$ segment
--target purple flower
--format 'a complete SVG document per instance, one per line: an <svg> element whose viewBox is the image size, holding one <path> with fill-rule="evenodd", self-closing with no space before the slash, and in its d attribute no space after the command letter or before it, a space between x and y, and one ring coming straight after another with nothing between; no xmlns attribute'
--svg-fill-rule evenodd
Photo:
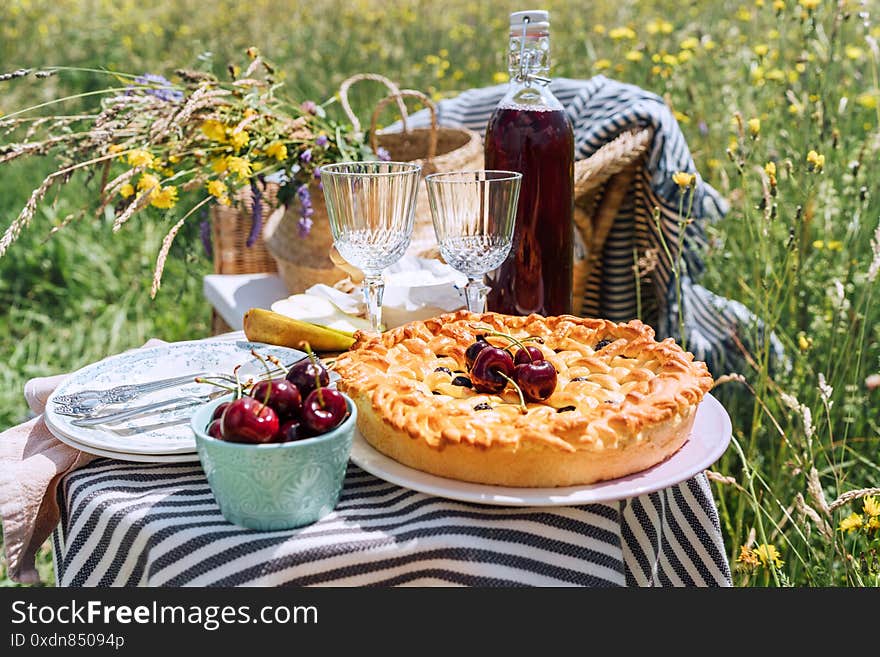
<svg viewBox="0 0 880 657"><path fill-rule="evenodd" d="M301 107L302 111L314 115L317 113L317 106L315 102L310 100L302 102Z"/></svg>
<svg viewBox="0 0 880 657"><path fill-rule="evenodd" d="M205 253L208 258L212 258L213 254L211 234L211 226L209 221L205 220L200 222L200 237Z"/></svg>
<svg viewBox="0 0 880 657"><path fill-rule="evenodd" d="M313 175L314 179L320 181L321 179L321 168L317 166L313 173Z"/></svg>
<svg viewBox="0 0 880 657"><path fill-rule="evenodd" d="M310 162L312 158L312 154L311 149L306 149L300 156L300 160L306 163Z"/></svg>
<svg viewBox="0 0 880 657"><path fill-rule="evenodd" d="M310 233L313 223L312 219L305 217L301 217L298 222L299 236L302 238L306 238Z"/></svg>
<svg viewBox="0 0 880 657"><path fill-rule="evenodd" d="M316 140L316 142L315 142L318 147L322 147L326 146L329 141L328 137L325 135L319 135Z"/></svg>
<svg viewBox="0 0 880 657"><path fill-rule="evenodd" d="M262 230L263 218L262 194L258 185L255 179L251 179L250 183L252 194L252 224L250 233L246 241L246 246L250 247L254 245Z"/></svg>
<svg viewBox="0 0 880 657"><path fill-rule="evenodd" d="M391 159L390 153L384 147L380 147L376 150L376 154L379 160L384 161L390 161Z"/></svg>
<svg viewBox="0 0 880 657"><path fill-rule="evenodd" d="M148 88L144 89L139 89L164 101L169 102L179 102L183 100L184 96L183 92L174 88L171 82L163 76L154 74L147 73L135 78L134 85L128 87L126 94L130 95L139 86Z"/></svg>

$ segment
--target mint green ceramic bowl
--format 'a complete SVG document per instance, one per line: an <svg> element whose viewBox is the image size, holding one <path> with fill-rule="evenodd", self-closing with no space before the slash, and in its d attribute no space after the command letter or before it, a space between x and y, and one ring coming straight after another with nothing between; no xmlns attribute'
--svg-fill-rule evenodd
<svg viewBox="0 0 880 657"><path fill-rule="evenodd" d="M294 442L256 445L227 442L209 437L205 431L216 406L229 398L215 400L201 407L192 417L191 424L196 440L198 454L212 491L224 517L230 522L247 528L259 530L276 530L289 529L313 523L334 509L338 501L350 454L357 411L351 399L346 396L349 415L341 425L326 434Z"/></svg>

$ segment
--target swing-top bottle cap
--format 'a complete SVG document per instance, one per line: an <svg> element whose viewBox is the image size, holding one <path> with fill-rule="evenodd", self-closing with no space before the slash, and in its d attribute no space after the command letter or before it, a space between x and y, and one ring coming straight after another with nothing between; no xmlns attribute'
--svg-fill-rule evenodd
<svg viewBox="0 0 880 657"><path fill-rule="evenodd" d="M527 31L540 30L545 31L549 29L549 12L544 10L528 10L510 13L510 26L511 32L517 30L521 31L524 24L527 24Z"/></svg>

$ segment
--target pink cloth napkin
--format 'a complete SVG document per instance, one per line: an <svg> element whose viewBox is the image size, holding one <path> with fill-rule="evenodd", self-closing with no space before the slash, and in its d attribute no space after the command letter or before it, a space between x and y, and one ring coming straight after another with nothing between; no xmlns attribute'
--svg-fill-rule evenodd
<svg viewBox="0 0 880 657"><path fill-rule="evenodd" d="M35 556L37 551L58 524L60 515L56 494L58 485L64 475L79 468L93 460L95 456L75 449L57 440L50 432L41 416L51 392L66 378L66 373L57 376L36 378L27 382L23 391L28 404L37 417L0 433L0 517L9 576L14 580L23 583L35 583L40 580L35 567ZM163 341L152 339L144 347L160 345Z"/></svg>

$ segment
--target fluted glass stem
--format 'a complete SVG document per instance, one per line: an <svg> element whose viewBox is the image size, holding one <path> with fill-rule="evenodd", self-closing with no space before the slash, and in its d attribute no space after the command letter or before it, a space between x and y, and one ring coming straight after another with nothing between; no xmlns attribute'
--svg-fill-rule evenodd
<svg viewBox="0 0 880 657"><path fill-rule="evenodd" d="M483 284L482 280L475 278L469 278L465 288L465 294L468 311L475 313L481 313L485 312L487 296L490 287Z"/></svg>
<svg viewBox="0 0 880 657"><path fill-rule="evenodd" d="M382 319L382 304L384 289L384 280L381 275L365 276L363 284L364 295L368 310L372 333L377 334L381 333L382 329L381 325Z"/></svg>

